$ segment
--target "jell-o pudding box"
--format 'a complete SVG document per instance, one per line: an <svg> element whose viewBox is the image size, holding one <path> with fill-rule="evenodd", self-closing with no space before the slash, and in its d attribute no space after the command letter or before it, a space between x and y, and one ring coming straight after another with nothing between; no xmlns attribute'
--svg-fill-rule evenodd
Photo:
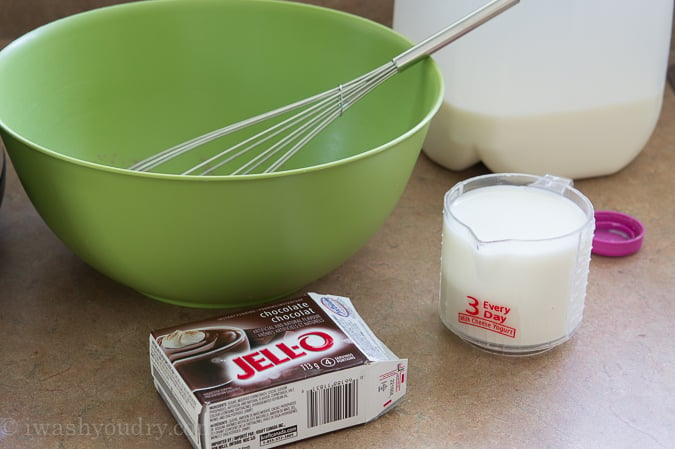
<svg viewBox="0 0 675 449"><path fill-rule="evenodd" d="M406 394L407 360L396 357L374 334L360 316L348 298L332 295L309 293L298 298L270 303L243 310L234 310L215 318L152 331L150 335L150 354L151 370L156 388L195 449L235 448L270 448L370 421L392 409Z"/></svg>

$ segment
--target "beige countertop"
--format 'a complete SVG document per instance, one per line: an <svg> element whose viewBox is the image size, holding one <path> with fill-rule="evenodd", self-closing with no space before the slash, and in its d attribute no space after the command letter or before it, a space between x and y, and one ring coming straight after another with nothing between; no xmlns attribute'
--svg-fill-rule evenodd
<svg viewBox="0 0 675 449"><path fill-rule="evenodd" d="M626 168L616 175L576 181L575 185L600 209L620 210L640 218L648 229L642 251L625 258L592 257L584 321L571 341L542 355L526 358L492 356L463 343L442 325L437 314L442 195L458 181L487 172L481 164L463 172L447 171L421 156L400 204L373 239L344 265L305 289L348 296L377 335L398 355L409 359L408 395L399 406L376 421L286 446L290 448L626 448L672 448L675 440L675 169L675 93L667 86L660 121L644 151ZM146 342L151 329L216 315L218 311L183 308L153 301L98 274L79 259L56 238L36 213L10 166L0 217L0 448L190 448L151 382Z"/></svg>

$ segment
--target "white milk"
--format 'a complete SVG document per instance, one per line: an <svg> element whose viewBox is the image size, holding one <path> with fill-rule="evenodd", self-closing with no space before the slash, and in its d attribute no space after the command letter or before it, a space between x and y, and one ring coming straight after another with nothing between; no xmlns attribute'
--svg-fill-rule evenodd
<svg viewBox="0 0 675 449"><path fill-rule="evenodd" d="M674 0L536 0L521 2L433 55L444 76L446 106L431 124L423 150L440 164L452 169L463 169L481 159L494 172L511 171L542 174L553 173L573 179L611 174L625 166L641 151L652 132L661 109L670 44ZM417 42L484 4L488 0L395 0L393 23L395 29Z"/></svg>
<svg viewBox="0 0 675 449"><path fill-rule="evenodd" d="M542 175L551 172L567 177L580 178L615 173L632 161L644 146L652 133L661 108L663 98L658 96L620 105L597 107L588 109L527 115L497 115L473 112L455 107L445 101L434 118L424 144L424 152L434 161L453 170L463 170L480 161L494 172L509 172L520 171Z"/></svg>
<svg viewBox="0 0 675 449"><path fill-rule="evenodd" d="M449 204L447 196L443 231L440 308L441 319L452 331L468 341L496 352L519 353L536 353L554 346L568 339L582 319L593 226L592 209L586 212L573 202L558 193L542 188L508 185L494 185L465 192Z"/></svg>

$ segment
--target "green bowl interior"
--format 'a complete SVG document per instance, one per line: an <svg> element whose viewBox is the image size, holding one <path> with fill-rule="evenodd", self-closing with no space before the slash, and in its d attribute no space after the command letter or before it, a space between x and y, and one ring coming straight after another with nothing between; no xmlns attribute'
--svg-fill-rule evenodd
<svg viewBox="0 0 675 449"><path fill-rule="evenodd" d="M327 9L276 1L165 0L127 4L82 14L52 23L16 41L0 54L0 123L9 131L42 150L96 164L124 168L145 157L206 132L337 86L382 64L410 45L404 38L372 22ZM440 83L434 71L414 67L395 76L348 111L292 159L284 169L312 166L354 156L393 141L424 121L439 100ZM163 166L162 171L172 173L182 171L228 145L228 140L216 142ZM427 83L436 83L437 89L424 88ZM233 143L244 137L232 136Z"/></svg>
<svg viewBox="0 0 675 449"><path fill-rule="evenodd" d="M33 31L0 51L0 130L12 162L31 201L50 228L82 259L108 276L147 295L178 304L213 307L243 305L285 295L330 272L358 250L381 226L403 191L420 150L428 122L442 100L442 79L433 61L427 60L398 74L353 107L288 162L286 169L310 167L267 175L194 177L139 173L124 169L138 160L200 134L339 85L381 65L411 45L406 39L382 25L336 11L290 2L262 0L155 0L114 6L63 19ZM179 172L205 159L208 152L227 146L227 142L216 142L161 167L168 173Z"/></svg>

